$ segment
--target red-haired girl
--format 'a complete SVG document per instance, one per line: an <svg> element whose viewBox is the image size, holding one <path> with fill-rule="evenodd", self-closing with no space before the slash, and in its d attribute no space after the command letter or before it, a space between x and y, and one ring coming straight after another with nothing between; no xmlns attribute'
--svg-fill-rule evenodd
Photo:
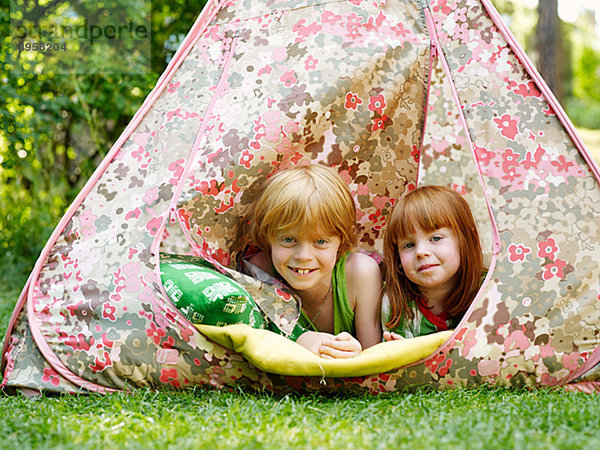
<svg viewBox="0 0 600 450"><path fill-rule="evenodd" d="M479 236L469 205L462 196L450 188L432 185L417 188L401 198L395 206L390 218L384 238L385 294L382 303L382 321L384 325L384 340L390 340L420 336L455 327L471 304L480 286L485 269Z"/></svg>

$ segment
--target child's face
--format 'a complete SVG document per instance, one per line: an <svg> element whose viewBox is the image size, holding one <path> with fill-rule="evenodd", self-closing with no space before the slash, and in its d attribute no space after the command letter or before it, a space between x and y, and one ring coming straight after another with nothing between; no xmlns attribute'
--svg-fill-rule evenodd
<svg viewBox="0 0 600 450"><path fill-rule="evenodd" d="M456 275L460 265L460 252L458 240L450 228L441 228L428 233L417 227L415 232L398 242L398 250L402 267L408 279L417 285L423 294L429 291L442 288L451 289L455 288Z"/></svg>
<svg viewBox="0 0 600 450"><path fill-rule="evenodd" d="M341 237L319 232L306 232L297 227L279 232L271 243L271 257L274 268L286 281L290 287L297 291L303 291L309 295L317 295L324 289L328 289L331 283L332 272L337 260L337 255Z"/></svg>

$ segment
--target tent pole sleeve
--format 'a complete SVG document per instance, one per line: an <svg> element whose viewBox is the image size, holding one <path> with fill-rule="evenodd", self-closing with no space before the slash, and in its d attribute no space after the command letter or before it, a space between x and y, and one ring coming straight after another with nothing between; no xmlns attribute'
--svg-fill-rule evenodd
<svg viewBox="0 0 600 450"><path fill-rule="evenodd" d="M8 351L10 339L15 325L17 321L17 318L26 302L31 279L31 273L23 289L13 310L5 335L4 343L2 351L0 355L0 374L6 368L7 372L4 376L4 380L0 385L0 389L6 385L11 370L6 365L5 356L7 351Z"/></svg>
<svg viewBox="0 0 600 450"><path fill-rule="evenodd" d="M472 310L476 307L478 298L482 295L486 286L492 277L496 263L497 257L501 249L501 244L497 227L483 179L465 116L461 106L457 90L452 75L451 71L444 54L437 34L434 21L428 6L424 11L432 45L432 50L442 65L445 74L448 79L451 88L453 100L457 109L460 122L465 132L465 136L471 151L471 154L477 168L478 178L482 189L489 215L492 231L492 253L487 275L481 286L477 295L464 315L462 320L469 315ZM438 351L451 343L460 330L460 323L452 335Z"/></svg>
<svg viewBox="0 0 600 450"><path fill-rule="evenodd" d="M535 82L547 101L554 111L586 162L589 166L596 179L600 181L600 168L585 146L583 142L577 133L575 127L558 101L532 62L502 19L500 15L490 0L481 0L486 11L525 69Z"/></svg>
<svg viewBox="0 0 600 450"><path fill-rule="evenodd" d="M501 246L497 225L491 209L490 202L474 148L467 122L463 110L461 106L459 97L452 75L451 71L446 59L438 38L434 21L429 8L425 8L425 12L427 24L432 42L437 49L437 57L439 58L450 85L454 102L457 109L460 122L465 132L465 136L471 151L472 156L477 168L478 179L482 188L491 223L493 244L493 257L492 266L496 256L500 252Z"/></svg>

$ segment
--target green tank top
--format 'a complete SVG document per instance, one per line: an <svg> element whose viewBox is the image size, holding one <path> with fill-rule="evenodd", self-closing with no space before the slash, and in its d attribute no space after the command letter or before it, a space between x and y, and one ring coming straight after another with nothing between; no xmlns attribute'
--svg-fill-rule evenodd
<svg viewBox="0 0 600 450"><path fill-rule="evenodd" d="M332 286L334 306L334 334L336 335L345 331L355 337L355 314L349 304L346 281L345 266L346 259L349 253L346 253L340 257L333 269L332 276ZM298 323L305 328L314 331L319 331L302 310Z"/></svg>

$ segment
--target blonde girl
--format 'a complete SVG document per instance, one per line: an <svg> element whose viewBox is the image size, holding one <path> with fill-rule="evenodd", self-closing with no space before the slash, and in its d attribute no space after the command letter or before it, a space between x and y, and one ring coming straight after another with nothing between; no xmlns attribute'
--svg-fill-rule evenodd
<svg viewBox="0 0 600 450"><path fill-rule="evenodd" d="M317 164L312 164L284 170L273 176L253 206L250 234L253 242L262 250L250 258L249 262L271 275L279 278L295 292L301 301L302 314L298 323L307 330L296 341L323 358L346 358L356 356L364 349L381 341L380 308L381 276L379 267L375 260L364 254L352 252L356 239L356 213L354 201L345 183L333 169Z"/></svg>

